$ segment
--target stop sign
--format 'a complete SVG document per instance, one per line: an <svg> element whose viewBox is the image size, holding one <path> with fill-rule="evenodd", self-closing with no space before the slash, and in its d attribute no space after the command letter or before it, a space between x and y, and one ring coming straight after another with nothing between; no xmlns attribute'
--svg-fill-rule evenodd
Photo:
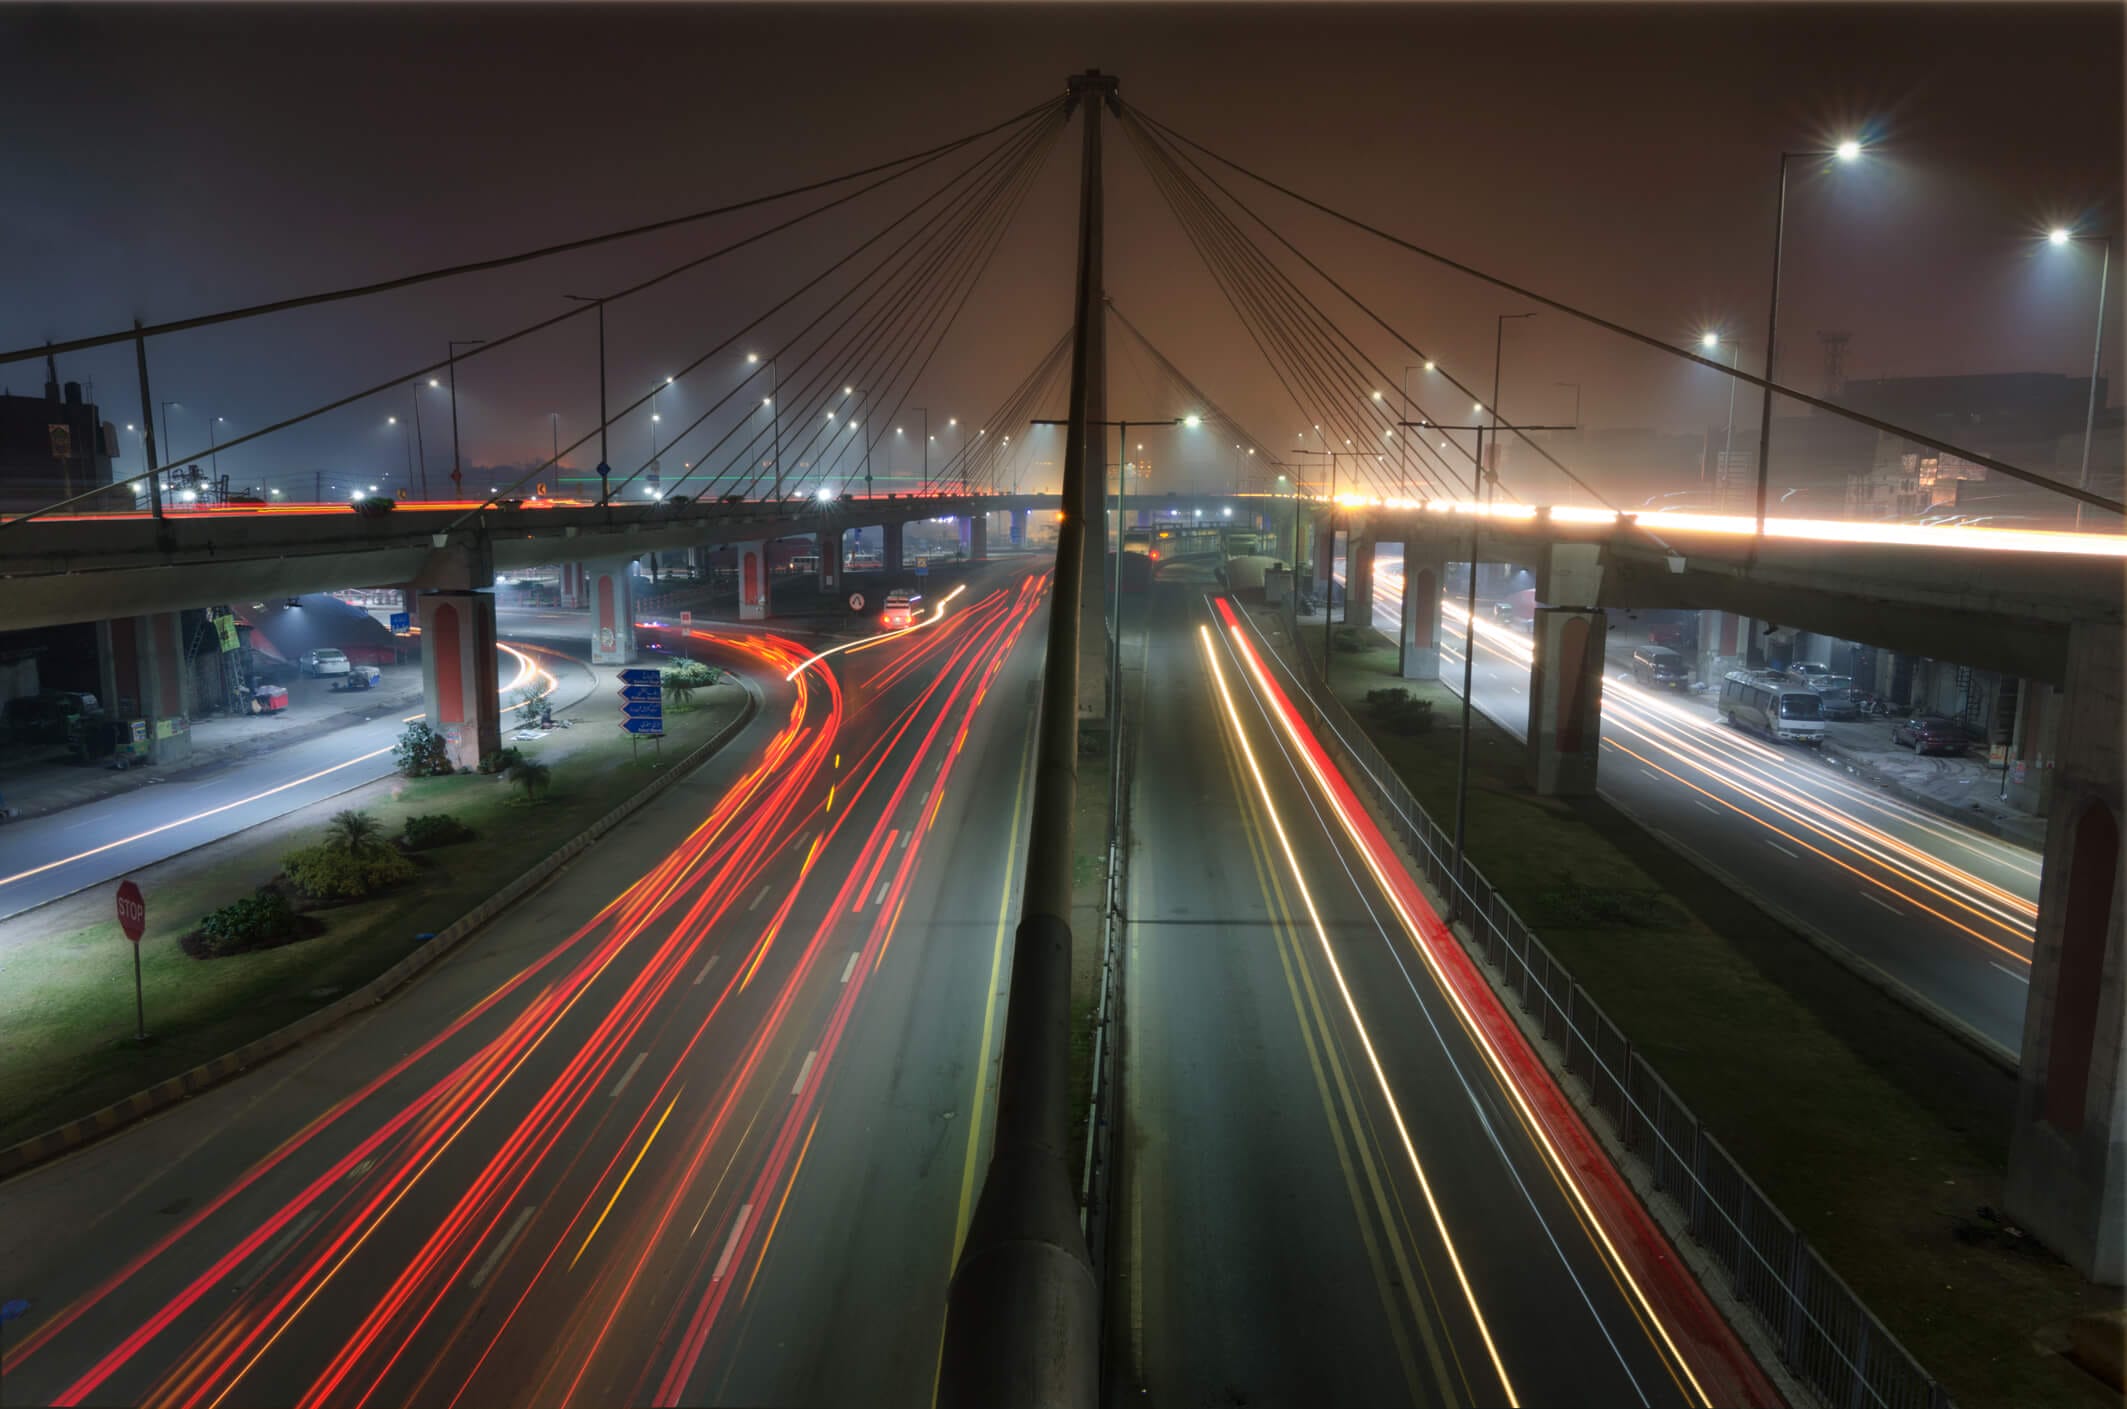
<svg viewBox="0 0 2127 1409"><path fill-rule="evenodd" d="M135 882L129 879L122 883L117 892L116 905L118 919L125 938L136 944L140 941L145 928L145 908L143 896Z"/></svg>

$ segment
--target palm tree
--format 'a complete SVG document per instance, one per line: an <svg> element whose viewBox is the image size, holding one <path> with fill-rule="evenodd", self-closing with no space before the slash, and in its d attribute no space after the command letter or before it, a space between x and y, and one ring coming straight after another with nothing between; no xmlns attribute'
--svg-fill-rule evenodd
<svg viewBox="0 0 2127 1409"><path fill-rule="evenodd" d="M376 820L364 811L344 810L332 816L327 825L327 843L350 854L358 854L370 850L380 841L381 830Z"/></svg>
<svg viewBox="0 0 2127 1409"><path fill-rule="evenodd" d="M666 673L663 682L664 694L674 707L676 712L691 707L692 696L696 687L696 681L691 677L675 673Z"/></svg>
<svg viewBox="0 0 2127 1409"><path fill-rule="evenodd" d="M510 768L509 778L524 788L527 800L531 800L546 789L550 781L551 768L543 763L529 759L518 762Z"/></svg>

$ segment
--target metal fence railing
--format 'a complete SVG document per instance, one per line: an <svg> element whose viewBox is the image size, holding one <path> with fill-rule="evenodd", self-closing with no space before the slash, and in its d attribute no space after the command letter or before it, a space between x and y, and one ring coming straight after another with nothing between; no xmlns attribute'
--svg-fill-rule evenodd
<svg viewBox="0 0 2127 1409"><path fill-rule="evenodd" d="M1426 813L1342 703L1322 687L1317 666L1306 651L1272 652L1315 714L1319 735L1356 782L1364 781L1437 894L1446 896L1454 929L1501 996L1511 995L1544 1039L1537 1049L1554 1071L1577 1080L1609 1129L1610 1145L1642 1170L1656 1197L1643 1200L1660 1220L1666 1202L1671 1219L1713 1264L1721 1291L1753 1318L1785 1369L1827 1409L1948 1409L1949 1397L1812 1248L1465 855L1460 878L1453 875L1453 838Z"/></svg>

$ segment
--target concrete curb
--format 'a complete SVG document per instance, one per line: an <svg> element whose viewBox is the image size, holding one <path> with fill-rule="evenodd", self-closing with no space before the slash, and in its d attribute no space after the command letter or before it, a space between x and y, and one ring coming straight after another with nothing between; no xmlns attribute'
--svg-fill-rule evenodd
<svg viewBox="0 0 2127 1409"><path fill-rule="evenodd" d="M656 778L382 974L314 1012L229 1052L65 1125L0 1151L0 1181L14 1176L88 1144L222 1082L293 1047L359 1011L379 1003L445 956L491 919L550 878L609 831L720 750L755 720L764 701L760 689L750 678L741 678L748 705L732 722Z"/></svg>
<svg viewBox="0 0 2127 1409"><path fill-rule="evenodd" d="M1862 778L1912 806L2014 845L2043 850L2043 824L2037 837L2016 834L1984 810L1958 806L1913 789L1891 776L1880 772L1869 760L1868 756L1849 751L1828 738L1823 746L1824 757L1841 761Z"/></svg>

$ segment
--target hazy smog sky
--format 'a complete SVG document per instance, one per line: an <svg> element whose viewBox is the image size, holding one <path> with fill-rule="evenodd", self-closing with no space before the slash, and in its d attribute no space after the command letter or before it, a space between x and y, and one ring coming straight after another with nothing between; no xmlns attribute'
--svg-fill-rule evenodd
<svg viewBox="0 0 2127 1409"><path fill-rule="evenodd" d="M1465 261L1684 345L1710 326L1741 338L1745 369L1761 365L1778 153L1861 136L1871 153L1853 167L1793 169L1778 376L1813 393L1824 384L1818 330L1847 331L1849 377L2019 370L2087 375L2095 316L2096 245L2053 250L2037 238L2050 225L2116 232L2122 200L2121 6L1217 6L1066 8L1034 6L41 6L0 10L0 125L7 139L0 346L99 332L512 251L794 185L936 143L1023 110L1088 66L1120 74L1125 102L1324 201ZM245 430L442 355L445 339L494 336L759 225L748 216L492 275L157 342L155 396L176 401L165 458L199 448L210 415ZM1288 444L1300 414L1270 376L1117 129L1108 127L1108 288L1117 305L1265 444ZM1078 144L1075 124L1058 142L995 262L911 401L975 419L997 404L1067 325ZM1701 430L1726 413L1724 383L1548 314L1511 332L1502 406L1517 419L1567 418L1579 382L1588 424ZM611 310L615 401L718 342L876 215L779 242ZM1493 315L1526 305L1251 192L1250 199L1434 356L1480 385L1491 380ZM596 422L592 329L585 319L461 369L459 411L467 464L525 463ZM237 477L294 485L391 470L405 449L383 418L408 410L400 392L224 457ZM129 350L63 358L61 377L92 382L110 420L140 419ZM1177 393L1117 354L1111 414L1174 414ZM674 389L671 410L707 403L740 375L717 364ZM449 459L446 402L422 403L428 462ZM1411 360L1347 309L1334 310L1385 367ZM0 384L35 393L42 367L0 366ZM2115 329L2104 358L2114 388L2121 349ZM646 454L641 422L612 433Z"/></svg>

